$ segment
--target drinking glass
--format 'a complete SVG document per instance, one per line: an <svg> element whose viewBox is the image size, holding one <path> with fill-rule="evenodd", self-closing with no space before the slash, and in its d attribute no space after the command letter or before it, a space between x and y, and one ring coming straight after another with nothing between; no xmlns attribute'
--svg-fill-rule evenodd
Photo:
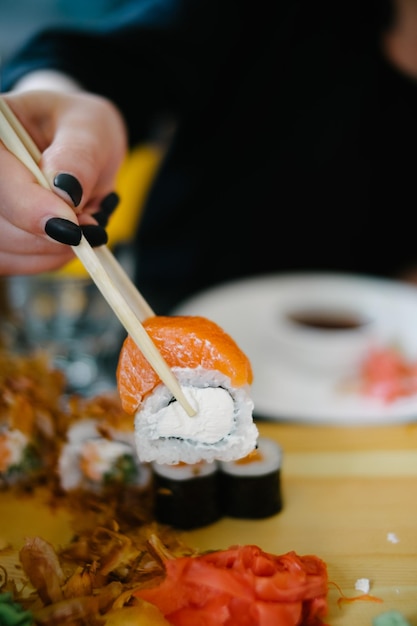
<svg viewBox="0 0 417 626"><path fill-rule="evenodd" d="M50 357L51 364L65 372L68 391L88 395L93 395L116 387L116 370L119 353L125 332L120 322L92 280L86 276L71 276L58 272L29 276L16 276L5 279L5 294L6 309L3 315L2 331L3 343L8 349L19 352L42 351Z"/></svg>

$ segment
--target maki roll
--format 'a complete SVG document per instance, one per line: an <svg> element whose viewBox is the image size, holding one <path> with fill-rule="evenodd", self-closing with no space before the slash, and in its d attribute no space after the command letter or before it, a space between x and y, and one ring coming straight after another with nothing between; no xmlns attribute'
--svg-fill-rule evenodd
<svg viewBox="0 0 417 626"><path fill-rule="evenodd" d="M42 466L41 456L37 447L32 438L30 433L26 433L16 428L10 429L0 425L0 488L8 486L23 481L29 481L33 476Z"/></svg>
<svg viewBox="0 0 417 626"><path fill-rule="evenodd" d="M192 465L183 463L174 465L154 463L152 465L154 488L154 513L157 521L184 530L189 530L205 526L214 522L221 518L222 514L219 504L217 486L217 463L200 462Z"/></svg>
<svg viewBox="0 0 417 626"><path fill-rule="evenodd" d="M139 462L136 452L134 438L134 428L131 418L127 421L123 410L116 411L113 404L102 399L94 399L81 406L75 405L79 417L73 420L66 433L66 440L62 446L58 460L58 470L60 485L63 490L68 492L77 489L99 494L110 488L127 487L141 488L151 484L151 472L148 466ZM107 406L108 412L102 413Z"/></svg>
<svg viewBox="0 0 417 626"><path fill-rule="evenodd" d="M101 436L95 422L89 419L83 419L70 427L67 436L67 442L63 445L58 462L58 469L60 480L60 484L64 491L68 491L79 488L96 492L100 491L108 485L117 483L125 485L136 483L138 479L139 469L136 460L136 455L134 447L125 441L119 441L115 439L110 439Z"/></svg>
<svg viewBox="0 0 417 626"><path fill-rule="evenodd" d="M258 432L253 420L253 402L250 395L252 372L249 360L230 336L216 324L200 316L153 316L143 323L145 329L172 370L189 402L196 409L196 414L190 417L164 384L130 336L124 340L117 368L117 384L123 408L128 413L135 415L135 433L137 452L141 461L165 464L212 462L218 460L229 461L243 457L255 448Z"/></svg>
<svg viewBox="0 0 417 626"><path fill-rule="evenodd" d="M223 514L230 517L249 519L259 519L271 516L282 510L281 482L280 478L282 459L282 451L279 445L269 438L259 437L256 450L245 457L236 461L219 463L219 494Z"/></svg>
<svg viewBox="0 0 417 626"><path fill-rule="evenodd" d="M44 481L55 461L54 453L58 427L62 413L60 401L64 385L62 373L51 368L47 358L41 355L31 355L27 357L0 352L0 489L15 485L31 488Z"/></svg>

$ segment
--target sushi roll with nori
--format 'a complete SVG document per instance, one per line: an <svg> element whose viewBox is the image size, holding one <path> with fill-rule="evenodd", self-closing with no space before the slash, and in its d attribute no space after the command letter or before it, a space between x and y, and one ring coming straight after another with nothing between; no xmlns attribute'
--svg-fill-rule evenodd
<svg viewBox="0 0 417 626"><path fill-rule="evenodd" d="M217 485L217 463L202 462L194 464L178 464L174 465L154 463L152 463L154 490L154 511L157 521L179 529L190 530L208 525L218 520L222 515L219 505Z"/></svg>
<svg viewBox="0 0 417 626"><path fill-rule="evenodd" d="M259 519L271 516L281 511L282 507L281 478L282 452L281 447L271 439L259 436L257 448L244 458L236 461L219 463L219 495L223 514L226 516L245 519Z"/></svg>
<svg viewBox="0 0 417 626"><path fill-rule="evenodd" d="M252 372L250 362L231 337L216 324L200 316L154 316L144 322L144 327L176 377L188 401L196 409L196 414L190 417L164 384L131 338L127 337L122 347L117 370L117 383L122 405L125 411L135 416L136 447L141 461L167 464L229 461L244 457L256 447L258 431L253 421L253 402L250 395Z"/></svg>

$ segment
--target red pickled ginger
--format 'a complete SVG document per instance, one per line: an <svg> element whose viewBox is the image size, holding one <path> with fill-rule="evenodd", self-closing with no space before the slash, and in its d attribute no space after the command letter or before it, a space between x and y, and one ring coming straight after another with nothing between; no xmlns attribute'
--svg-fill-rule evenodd
<svg viewBox="0 0 417 626"><path fill-rule="evenodd" d="M165 560L166 576L162 583L155 587L135 591L135 595L157 606L169 622L176 626L324 626L321 620L327 613L327 599L328 581L326 564L316 556L300 556L292 551L279 556L268 553L253 545L241 546L233 546L226 550L211 552L202 555Z"/></svg>

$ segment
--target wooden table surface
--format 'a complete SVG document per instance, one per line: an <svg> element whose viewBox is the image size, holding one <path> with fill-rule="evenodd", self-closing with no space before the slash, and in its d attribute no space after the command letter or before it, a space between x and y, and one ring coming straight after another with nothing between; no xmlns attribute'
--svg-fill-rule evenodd
<svg viewBox="0 0 417 626"><path fill-rule="evenodd" d="M417 424L371 427L339 427L285 424L263 422L258 424L262 435L277 440L283 448L282 482L283 510L276 516L260 521L240 520L225 518L208 527L184 533L185 542L199 549L221 549L237 543L258 545L265 550L279 554L292 550L300 554L316 554L327 563L329 578L348 598L360 595L354 586L357 579L365 578L370 580L370 593L382 602L357 601L339 604L340 592L331 585L329 592L329 612L327 623L331 626L371 626L374 617L390 610L399 610L412 626L417 626ZM38 504L35 508L27 501L17 501L7 494L0 494L0 545L7 541L19 548L25 535L39 534L59 545L69 540L71 535L67 514L58 511L53 516Z"/></svg>
<svg viewBox="0 0 417 626"><path fill-rule="evenodd" d="M360 601L338 604L339 590L330 587L328 623L332 626L371 626L374 617L390 610L399 610L412 626L417 626L417 424L376 427L341 427L264 423L259 424L260 434L277 440L283 448L282 485L284 505L282 511L274 517L256 522L224 519L210 527L189 533L186 539L198 548L224 548L234 543L256 543L266 550L279 554L292 550L300 554L315 554L327 562L329 579L340 587L344 595L351 597L361 595L355 588L355 582L362 577L370 580L370 594L381 599L381 603Z"/></svg>

